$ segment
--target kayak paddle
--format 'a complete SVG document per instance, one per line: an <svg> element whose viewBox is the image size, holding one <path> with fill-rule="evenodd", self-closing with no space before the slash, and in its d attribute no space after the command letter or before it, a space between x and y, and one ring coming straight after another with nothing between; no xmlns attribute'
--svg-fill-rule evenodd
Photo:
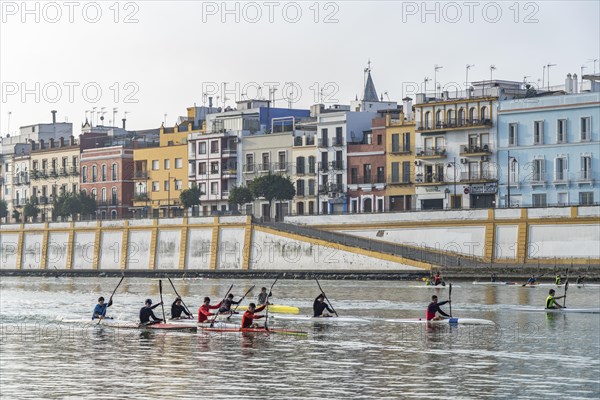
<svg viewBox="0 0 600 400"><path fill-rule="evenodd" d="M124 279L124 273L121 278L121 279L118 284L113 291L109 299L109 302L107 303L111 303L113 297L116 291L117 290ZM103 318L103 316L100 316L99 320L97 324L99 325ZM107 307L108 309L108 306Z"/></svg>
<svg viewBox="0 0 600 400"><path fill-rule="evenodd" d="M162 293L162 280L159 280L159 288L160 298L162 309L163 318L163 322L166 323L166 318L164 308L163 298Z"/></svg>
<svg viewBox="0 0 600 400"><path fill-rule="evenodd" d="M238 302L233 310L227 318L228 319L230 319L231 315L235 313L239 305L245 298L248 294L248 293L254 289L255 285L253 285L244 295Z"/></svg>
<svg viewBox="0 0 600 400"><path fill-rule="evenodd" d="M315 276L315 279L321 292L327 301L327 302L333 311L336 315L336 317L339 317L338 313L336 312L328 298L322 289L320 284L317 278Z"/></svg>
<svg viewBox="0 0 600 400"><path fill-rule="evenodd" d="M563 308L567 307L566 306L566 299L567 291L569 283L568 278L565 284L565 290L563 300Z"/></svg>
<svg viewBox="0 0 600 400"><path fill-rule="evenodd" d="M449 306L450 318L452 318L452 310L451 299L452 287L452 283L449 283L449 298L448 303L449 301Z"/></svg>
<svg viewBox="0 0 600 400"><path fill-rule="evenodd" d="M210 324L211 329L213 326L214 328L214 323L216 320L220 312L220 306L219 308L215 314L215 315ZM221 305L224 300L225 300L232 289L234 285L232 284L229 289L226 293L221 302Z"/></svg>
<svg viewBox="0 0 600 400"><path fill-rule="evenodd" d="M185 303L184 303L182 298L177 291L171 279L168 276L168 279L176 295L181 301L186 311L190 314L192 314L189 310Z"/></svg>
<svg viewBox="0 0 600 400"><path fill-rule="evenodd" d="M269 331L268 324L268 319L269 305L267 305L266 310L265 319L265 323L264 325L266 330ZM269 294L273 293L272 292L272 290L276 282L278 281L279 277L277 277L271 286L269 290ZM269 303L268 298L267 296L267 303Z"/></svg>

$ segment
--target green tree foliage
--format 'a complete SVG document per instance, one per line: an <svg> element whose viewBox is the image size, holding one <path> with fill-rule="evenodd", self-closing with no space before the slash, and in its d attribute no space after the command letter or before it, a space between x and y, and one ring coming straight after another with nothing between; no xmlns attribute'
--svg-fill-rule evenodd
<svg viewBox="0 0 600 400"><path fill-rule="evenodd" d="M8 216L8 205L6 201L4 200L0 200L0 218L4 218Z"/></svg>
<svg viewBox="0 0 600 400"><path fill-rule="evenodd" d="M231 205L235 205L238 207L242 205L254 201L254 197L252 191L248 187L240 186L239 187L235 187L230 190L228 198L228 203Z"/></svg>
<svg viewBox="0 0 600 400"><path fill-rule="evenodd" d="M78 193L70 192L69 193L63 192L59 197L55 198L53 205L53 216L64 218L70 216L75 219L79 215L89 215L95 213L97 206L94 198L82 191Z"/></svg>
<svg viewBox="0 0 600 400"><path fill-rule="evenodd" d="M16 209L14 209L12 214L13 220L14 218L17 223L20 223L21 213Z"/></svg>
<svg viewBox="0 0 600 400"><path fill-rule="evenodd" d="M35 196L31 196L31 198L26 200L26 202L23 211L24 220L27 221L27 219L31 217L33 222L34 221L35 221L40 212L40 211L37 205L37 200Z"/></svg>
<svg viewBox="0 0 600 400"><path fill-rule="evenodd" d="M272 210L272 202L275 200L284 201L293 199L296 193L294 186L289 177L280 175L270 174L264 175L255 179L250 183L249 188L255 198L265 198L269 203L269 210Z"/></svg>
<svg viewBox="0 0 600 400"><path fill-rule="evenodd" d="M185 207L183 208L189 209L195 206L199 206L201 204L200 197L203 193L202 193L197 185L193 184L189 189L185 189L181 191L179 198L181 203Z"/></svg>

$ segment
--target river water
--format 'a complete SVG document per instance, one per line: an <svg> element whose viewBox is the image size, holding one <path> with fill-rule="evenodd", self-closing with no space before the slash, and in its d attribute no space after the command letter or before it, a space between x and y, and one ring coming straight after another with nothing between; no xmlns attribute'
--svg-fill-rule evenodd
<svg viewBox="0 0 600 400"><path fill-rule="evenodd" d="M554 398L567 399L600 397L600 314L574 314L554 315L516 310L525 307L543 307L548 288L473 285L469 282L455 282L452 292L452 316L490 319L496 326L448 326L430 327L420 324L404 324L387 320L424 316L424 310L433 292L445 301L449 289L423 289L418 282L394 281L320 281L339 315L363 318L360 322L274 320L277 326L308 331L307 337L275 335L166 332L147 332L65 323L62 319L89 318L98 296L109 296L120 278L73 278L8 277L0 279L0 397L8 399L127 399L196 398L219 399L269 398L336 399L343 398L376 399L417 398ZM233 282L235 296L242 295L251 285L270 286L268 281L205 279L189 281L174 279L174 284L188 306L195 312L205 295L218 302ZM111 314L120 319L133 321L146 298L159 299L158 281L149 279L127 277L115 295ZM273 303L299 306L307 314L319 289L314 281L279 280L273 290ZM568 290L567 305L571 307L600 307L600 287L576 288L573 284ZM175 295L167 280L162 280L166 314ZM163 315L159 306L154 313Z"/></svg>

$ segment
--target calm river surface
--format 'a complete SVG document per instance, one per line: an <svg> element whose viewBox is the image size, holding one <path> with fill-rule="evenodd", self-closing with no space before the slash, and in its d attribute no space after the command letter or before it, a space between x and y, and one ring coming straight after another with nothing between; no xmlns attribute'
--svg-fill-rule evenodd
<svg viewBox="0 0 600 400"><path fill-rule="evenodd" d="M276 320L276 325L308 331L307 337L169 332L145 332L97 326L82 327L59 320L90 317L98 296L108 297L120 278L70 278L8 277L0 279L0 397L8 399L135 399L204 398L213 399L274 398L331 399L350 398L373 399L420 398L528 398L567 399L600 397L600 314L575 314L553 315L515 310L520 307L543 306L549 287L530 288L474 285L469 282L456 282L452 292L453 316L492 319L497 326L463 326L430 328L417 324L402 324L385 320L424 316L424 310L433 292L445 301L448 290L411 287L419 282L393 281L320 281L322 286L340 315L364 318L366 322L353 323ZM235 296L242 295L251 285L270 286L270 281L208 279L189 281L173 279L178 291L194 313L206 294L218 302L233 282ZM144 300L149 297L158 302L158 280L127 277L116 294L109 314L127 320L135 320ZM319 289L314 281L279 280L273 290L275 303L299 306L307 314ZM567 305L571 307L600 307L600 287L576 288L573 284L568 291ZM163 280L165 308L168 314L174 295L168 280ZM163 314L159 306L155 314Z"/></svg>

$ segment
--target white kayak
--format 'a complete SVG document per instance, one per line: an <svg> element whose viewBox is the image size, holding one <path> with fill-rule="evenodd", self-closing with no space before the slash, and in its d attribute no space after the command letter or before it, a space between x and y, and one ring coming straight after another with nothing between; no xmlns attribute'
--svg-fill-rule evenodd
<svg viewBox="0 0 600 400"><path fill-rule="evenodd" d="M315 317L308 315L299 315L280 314L276 315L269 315L269 318L275 320L284 320L301 321L331 323L341 322L364 323L370 322L366 318L343 316L335 317L337 316L323 317Z"/></svg>
<svg viewBox="0 0 600 400"><path fill-rule="evenodd" d="M513 285L517 285L520 283L514 282L496 281L497 282L485 281L475 281L471 283L475 285L489 285L498 286Z"/></svg>
<svg viewBox="0 0 600 400"><path fill-rule="evenodd" d="M489 320L473 318L446 318L439 320L432 320L428 321L423 318L412 318L408 319L386 319L385 322L402 323L431 324L440 325L451 325L455 324L468 325L496 325L493 321Z"/></svg>
<svg viewBox="0 0 600 400"><path fill-rule="evenodd" d="M98 326L108 326L118 328L131 328L138 327L139 324L134 322L107 318L102 320L96 319L85 318L73 319L65 318L60 320L60 322L67 323L71 323L80 325L91 326L97 325Z"/></svg>
<svg viewBox="0 0 600 400"><path fill-rule="evenodd" d="M444 285L446 286L442 285L411 285L407 287L416 288L435 289L447 289L451 286L448 284ZM452 287L454 288L461 287L460 285L454 285L453 283Z"/></svg>
<svg viewBox="0 0 600 400"><path fill-rule="evenodd" d="M600 314L600 308L563 308L557 309L535 308L517 308L516 311L535 312L556 313L560 314L567 313L585 313Z"/></svg>

